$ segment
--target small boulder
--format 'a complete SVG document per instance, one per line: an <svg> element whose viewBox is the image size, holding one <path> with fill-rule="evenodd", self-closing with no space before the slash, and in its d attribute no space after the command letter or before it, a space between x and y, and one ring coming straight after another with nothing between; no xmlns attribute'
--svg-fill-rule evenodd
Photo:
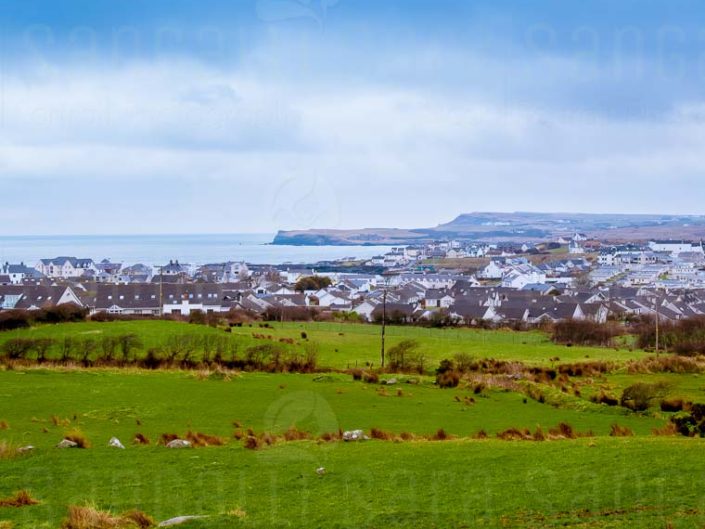
<svg viewBox="0 0 705 529"><path fill-rule="evenodd" d="M323 467L318 467L320 468L316 469L316 473L320 476L322 476L326 474L326 469Z"/></svg>
<svg viewBox="0 0 705 529"><path fill-rule="evenodd" d="M120 441L120 440L115 437L112 437L109 442L109 446L112 447L120 449L125 449L125 447Z"/></svg>
<svg viewBox="0 0 705 529"><path fill-rule="evenodd" d="M191 443L189 441L180 439L176 439L169 442L166 446L167 448L174 449L190 448L191 447Z"/></svg>
<svg viewBox="0 0 705 529"><path fill-rule="evenodd" d="M35 447L31 445L26 445L28 446L24 446L17 449L17 452L23 454L31 452L35 449Z"/></svg>
<svg viewBox="0 0 705 529"><path fill-rule="evenodd" d="M352 431L347 431L343 433L343 440L347 442L353 441L358 441L365 440L369 439L365 434L363 430L354 430Z"/></svg>
<svg viewBox="0 0 705 529"><path fill-rule="evenodd" d="M56 445L56 448L62 448L60 449L71 448L75 448L79 445L77 443L67 439L63 439L61 442Z"/></svg>
<svg viewBox="0 0 705 529"><path fill-rule="evenodd" d="M387 380L386 380L385 384L388 385L394 385L398 382L396 378L392 378Z"/></svg>

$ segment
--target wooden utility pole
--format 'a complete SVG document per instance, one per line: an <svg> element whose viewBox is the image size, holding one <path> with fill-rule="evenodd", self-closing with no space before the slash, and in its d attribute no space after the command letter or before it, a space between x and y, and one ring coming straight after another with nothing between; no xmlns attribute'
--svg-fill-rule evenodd
<svg viewBox="0 0 705 529"><path fill-rule="evenodd" d="M659 316L658 299L655 305L655 345L656 355L659 355L660 346L659 342L660 338L659 331L660 331L659 326Z"/></svg>
<svg viewBox="0 0 705 529"><path fill-rule="evenodd" d="M385 343L386 321L386 308L387 288L386 284L383 293L383 304L382 319L381 342L381 367L384 368L385 362Z"/></svg>

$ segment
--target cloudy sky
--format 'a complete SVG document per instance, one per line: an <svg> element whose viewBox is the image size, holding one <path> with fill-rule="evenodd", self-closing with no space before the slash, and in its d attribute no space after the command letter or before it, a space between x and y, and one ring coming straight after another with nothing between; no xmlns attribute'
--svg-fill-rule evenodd
<svg viewBox="0 0 705 529"><path fill-rule="evenodd" d="M235 0L3 0L0 17L0 234L228 233L273 232L279 229L433 226L468 211L530 211L702 213L705 194L705 4L699 0Z"/></svg>

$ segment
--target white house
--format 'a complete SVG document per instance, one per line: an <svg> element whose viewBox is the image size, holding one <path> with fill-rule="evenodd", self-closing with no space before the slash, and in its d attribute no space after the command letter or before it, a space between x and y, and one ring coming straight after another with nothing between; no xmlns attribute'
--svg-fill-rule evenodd
<svg viewBox="0 0 705 529"><path fill-rule="evenodd" d="M51 259L41 259L34 268L40 273L50 278L58 278L65 279L81 277L89 271L93 273L97 271L96 267L92 259L88 258L67 257L63 256Z"/></svg>

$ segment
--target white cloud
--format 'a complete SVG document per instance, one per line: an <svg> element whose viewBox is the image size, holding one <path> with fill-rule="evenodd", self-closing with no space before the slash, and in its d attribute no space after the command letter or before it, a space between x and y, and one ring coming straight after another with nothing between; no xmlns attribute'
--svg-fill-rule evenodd
<svg viewBox="0 0 705 529"><path fill-rule="evenodd" d="M705 168L705 124L702 102L680 103L669 112L647 118L590 111L587 104L569 111L566 104L546 105L549 94L522 102L493 92L507 72L486 58L483 83L464 89L462 84L408 80L418 73L414 63L403 59L394 64L395 78L347 82L344 63L335 66L342 80L319 74L318 66L299 75L281 75L250 58L239 67L209 66L181 60L133 64L116 69L67 66L5 73L0 131L0 182L26 183L54 181L63 184L68 198L79 188L109 189L115 202L127 207L134 192L155 192L148 231L261 231L312 226L351 227L390 225L420 227L448 220L459 212L474 210L697 211L699 206L693 183ZM75 203L59 200L39 209L28 221L28 231L46 230L48 218L61 218ZM548 86L536 80L545 73L554 80L573 75L581 65L559 60L529 77L527 64L521 83ZM430 70L452 74L464 59L452 54L446 66L441 55L424 59ZM67 225L55 225L59 231L96 231L76 217ZM93 215L109 223L118 210L94 208ZM175 205L194 214L188 217L173 216ZM140 219L127 219L127 229L140 229ZM10 200L32 202L17 192ZM317 181L315 193L285 190L309 189ZM281 206L290 192L293 207ZM0 225L7 225L7 215L0 213ZM467 58L473 66L484 62Z"/></svg>

